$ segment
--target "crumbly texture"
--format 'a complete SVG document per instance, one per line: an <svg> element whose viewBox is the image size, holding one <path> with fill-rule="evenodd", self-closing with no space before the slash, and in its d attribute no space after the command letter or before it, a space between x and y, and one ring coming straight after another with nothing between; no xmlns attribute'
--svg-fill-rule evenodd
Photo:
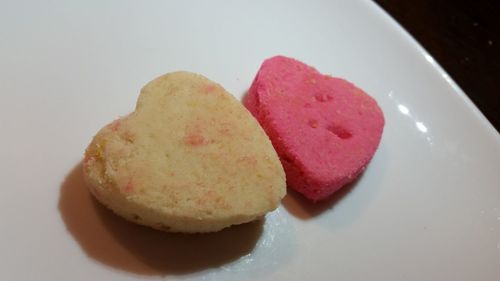
<svg viewBox="0 0 500 281"><path fill-rule="evenodd" d="M285 175L277 155L269 139L258 123L242 105L219 85L200 75L186 72L176 72L159 77L147 84L142 90L134 112L108 125L99 131L86 150L84 162L84 173L91 192L98 200L119 215L131 221L161 230L173 232L213 232L232 225L244 223L257 219L276 208L286 191Z"/></svg>
<svg viewBox="0 0 500 281"><path fill-rule="evenodd" d="M278 55L267 60L262 64L244 101L245 105L259 121L271 139L285 169L288 185L313 201L325 199L346 184L352 181L362 172L373 156L379 144L384 126L384 119L382 111L374 99L348 81L319 73L316 69L296 60Z"/></svg>

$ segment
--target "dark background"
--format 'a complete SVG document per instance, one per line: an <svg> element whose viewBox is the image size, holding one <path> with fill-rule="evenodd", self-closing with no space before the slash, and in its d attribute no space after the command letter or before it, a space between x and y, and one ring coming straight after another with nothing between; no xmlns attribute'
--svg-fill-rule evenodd
<svg viewBox="0 0 500 281"><path fill-rule="evenodd" d="M453 1L439 0L415 0L411 1L397 0L374 0L394 18L422 45L459 85L499 132L500 130L500 0Z"/></svg>

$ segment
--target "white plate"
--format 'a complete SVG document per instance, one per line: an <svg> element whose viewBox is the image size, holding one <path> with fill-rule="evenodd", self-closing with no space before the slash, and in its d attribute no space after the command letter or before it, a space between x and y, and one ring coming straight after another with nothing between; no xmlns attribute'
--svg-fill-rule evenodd
<svg viewBox="0 0 500 281"><path fill-rule="evenodd" d="M500 137L459 88L422 48L391 19L370 1L300 1L106 1L14 1L3 3L0 12L0 143L1 207L0 280L134 280L138 279L273 280L500 280ZM126 223L93 203L83 186L79 164L84 150L94 133L107 122L132 110L140 87L162 73L182 69L201 73L219 82L239 98L248 88L261 62L276 53L292 56L316 67L323 72L346 78L364 89L379 101L387 120L382 142L371 164L360 180L328 202L313 206L290 194L278 210L267 216L265 222L238 227L218 234L190 236L164 234Z"/></svg>

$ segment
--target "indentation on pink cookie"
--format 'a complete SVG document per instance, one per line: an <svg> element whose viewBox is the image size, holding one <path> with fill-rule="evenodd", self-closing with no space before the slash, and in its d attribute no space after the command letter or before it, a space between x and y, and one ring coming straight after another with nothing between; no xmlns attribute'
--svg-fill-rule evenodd
<svg viewBox="0 0 500 281"><path fill-rule="evenodd" d="M311 128L317 128L318 126L318 121L314 119L310 119L308 123Z"/></svg>
<svg viewBox="0 0 500 281"><path fill-rule="evenodd" d="M342 139L348 139L352 137L352 135L348 130L341 126L334 124L333 124L329 126L328 125L327 130L331 132L338 137Z"/></svg>
<svg viewBox="0 0 500 281"><path fill-rule="evenodd" d="M333 97L331 95L323 93L318 93L314 95L315 100L319 102L327 102L333 100Z"/></svg>

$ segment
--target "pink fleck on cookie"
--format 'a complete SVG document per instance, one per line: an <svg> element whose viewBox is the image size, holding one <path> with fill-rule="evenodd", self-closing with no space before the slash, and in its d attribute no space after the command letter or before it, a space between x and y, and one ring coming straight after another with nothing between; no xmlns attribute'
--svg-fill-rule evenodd
<svg viewBox="0 0 500 281"><path fill-rule="evenodd" d="M287 185L314 201L325 199L346 184L352 181L362 172L373 156L379 144L385 122L383 113L374 99L348 81L321 74L316 69L294 59L281 56L276 56L265 61L258 72L244 101L245 106L256 118L269 136L278 154L286 172Z"/></svg>
<svg viewBox="0 0 500 281"><path fill-rule="evenodd" d="M116 131L120 128L121 124L121 119L118 119L114 121L107 126L109 126L111 130Z"/></svg>
<svg viewBox="0 0 500 281"><path fill-rule="evenodd" d="M215 85L211 84L209 84L205 86L204 91L205 94L209 94L216 91L216 89L217 89Z"/></svg>
<svg viewBox="0 0 500 281"><path fill-rule="evenodd" d="M200 134L198 134L192 133L194 134L189 134L185 136L184 141L187 144L193 146L198 146L205 145L208 143L204 136Z"/></svg>
<svg viewBox="0 0 500 281"><path fill-rule="evenodd" d="M255 166L257 163L257 159L255 157L249 156L242 156L244 157L240 157L238 160L239 163L244 164L250 166Z"/></svg>
<svg viewBox="0 0 500 281"><path fill-rule="evenodd" d="M125 184L124 190L126 193L130 193L133 192L134 188L132 181L133 180L129 180L126 185Z"/></svg>

